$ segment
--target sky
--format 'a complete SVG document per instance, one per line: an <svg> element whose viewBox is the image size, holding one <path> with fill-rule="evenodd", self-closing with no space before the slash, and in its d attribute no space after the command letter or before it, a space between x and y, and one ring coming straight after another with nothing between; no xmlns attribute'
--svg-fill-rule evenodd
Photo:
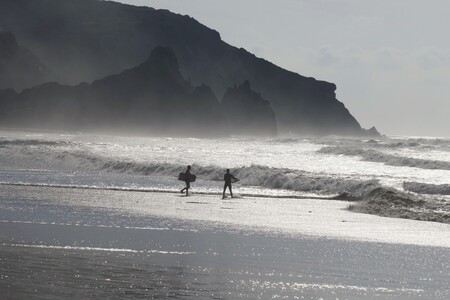
<svg viewBox="0 0 450 300"><path fill-rule="evenodd" d="M306 76L335 83L337 99L343 102L364 128L375 126L381 133L390 135L429 136L450 137L450 41L448 30L450 26L450 1L445 0L238 0L122 0L118 2L169 10L176 13L193 17L203 24L218 31L224 41L234 46L243 48L284 68Z"/></svg>

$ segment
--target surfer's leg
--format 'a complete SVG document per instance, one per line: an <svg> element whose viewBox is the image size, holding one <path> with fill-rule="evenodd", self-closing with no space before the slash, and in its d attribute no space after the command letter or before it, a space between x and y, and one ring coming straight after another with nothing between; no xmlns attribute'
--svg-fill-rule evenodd
<svg viewBox="0 0 450 300"><path fill-rule="evenodd" d="M185 187L186 192L186 196L188 196L188 191L190 187L190 182L188 181L186 181L186 189Z"/></svg>
<svg viewBox="0 0 450 300"><path fill-rule="evenodd" d="M225 194L227 185L225 184L224 183L223 194L223 198L225 198Z"/></svg>
<svg viewBox="0 0 450 300"><path fill-rule="evenodd" d="M230 183L229 187L231 198L233 198L232 189L232 187Z"/></svg>

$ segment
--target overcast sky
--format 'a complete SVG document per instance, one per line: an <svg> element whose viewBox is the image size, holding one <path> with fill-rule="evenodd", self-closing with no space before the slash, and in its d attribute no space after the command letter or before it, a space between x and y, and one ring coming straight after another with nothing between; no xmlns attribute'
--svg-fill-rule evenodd
<svg viewBox="0 0 450 300"><path fill-rule="evenodd" d="M205 25L218 31L224 41L232 45L245 48L256 55L297 73L336 83L338 97L365 128L375 125L383 134L396 135L450 136L450 40L449 36L450 20L450 1L446 0L236 0L121 0L120 2L166 9L179 14L189 15Z"/></svg>

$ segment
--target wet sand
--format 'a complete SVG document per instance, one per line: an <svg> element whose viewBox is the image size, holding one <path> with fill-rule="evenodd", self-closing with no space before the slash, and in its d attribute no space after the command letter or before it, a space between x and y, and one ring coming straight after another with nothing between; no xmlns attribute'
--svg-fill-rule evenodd
<svg viewBox="0 0 450 300"><path fill-rule="evenodd" d="M450 295L450 247L437 247L435 241L440 237L445 239L449 229L448 225L442 224L427 226L428 222L405 221L402 226L388 219L345 211L348 221L328 235L318 233L327 228L326 224L306 227L306 223L323 222L323 214L340 212L340 202L312 202L295 199L278 202L268 199L232 199L227 202L211 196L194 196L186 198L170 194L77 190L28 187L3 187L0 191L0 290L6 299L79 299L96 298L119 299L157 298L164 299L268 299L272 298L301 299L448 299ZM424 246L413 243L377 242L364 239L359 234L364 222L349 224L349 216L377 218L388 222L369 221L381 240L384 235L381 224L396 226L404 229L402 240L413 233L407 230L409 224L416 225L418 235L428 232L430 245ZM336 235L341 230L346 230L347 226L355 228L354 234ZM331 228L343 216L338 214L337 219L330 218ZM300 216L316 215L305 220L297 220ZM432 229L441 229L441 236ZM323 213L318 209L322 203Z"/></svg>

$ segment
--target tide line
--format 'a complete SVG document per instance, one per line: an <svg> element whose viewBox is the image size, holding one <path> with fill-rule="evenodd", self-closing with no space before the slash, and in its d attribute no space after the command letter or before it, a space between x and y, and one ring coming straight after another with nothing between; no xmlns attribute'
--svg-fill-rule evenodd
<svg viewBox="0 0 450 300"><path fill-rule="evenodd" d="M33 221L11 220L0 220L0 223L10 224L45 225L66 226L89 227L103 228L112 229L118 229L141 230L164 231L194 232L198 232L198 230L192 229L173 228L167 227L150 227L146 226L142 227L134 226L121 226L113 225L91 224L69 223L46 222L40 221Z"/></svg>
<svg viewBox="0 0 450 300"><path fill-rule="evenodd" d="M0 182L0 185L7 186L16 186L31 187L48 188L71 189L94 190L99 190L123 192L155 193L160 193L179 194L179 189L168 189L146 188L117 187L115 186L94 186L70 184L58 184L36 183L12 182ZM334 198L338 195L326 196L304 195L273 195L254 193L240 193L241 197L261 198L282 199L304 199L327 200L337 200ZM215 196L222 194L219 192L197 191L192 195L200 195ZM237 199L243 199L241 198L234 198Z"/></svg>
<svg viewBox="0 0 450 300"><path fill-rule="evenodd" d="M196 254L196 252L173 251L161 250L155 250L151 249L147 250L141 250L122 248L110 248L94 247L72 246L67 246L45 245L19 244L11 244L3 243L2 246L18 247L27 248L47 249L58 250L69 250L92 251L113 252L126 253L130 253L153 254L162 254L183 255L187 255Z"/></svg>

